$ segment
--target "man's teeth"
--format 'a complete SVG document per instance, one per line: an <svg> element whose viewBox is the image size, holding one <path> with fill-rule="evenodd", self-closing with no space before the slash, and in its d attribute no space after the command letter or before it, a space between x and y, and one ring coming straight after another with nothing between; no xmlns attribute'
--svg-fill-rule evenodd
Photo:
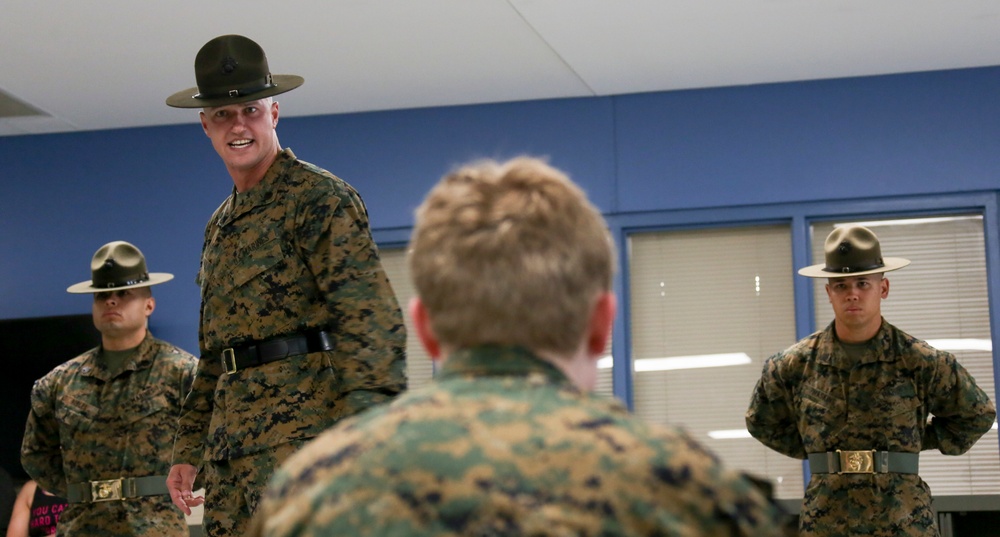
<svg viewBox="0 0 1000 537"><path fill-rule="evenodd" d="M251 141L253 140L244 139L242 140L238 140L230 143L229 145L233 147L243 147L248 145L253 142Z"/></svg>

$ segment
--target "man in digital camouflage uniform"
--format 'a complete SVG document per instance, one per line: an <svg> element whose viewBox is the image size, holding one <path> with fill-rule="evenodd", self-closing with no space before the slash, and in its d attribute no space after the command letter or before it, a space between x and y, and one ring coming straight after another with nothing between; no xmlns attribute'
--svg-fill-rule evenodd
<svg viewBox="0 0 1000 537"><path fill-rule="evenodd" d="M320 436L287 461L276 474L250 532L253 536L384 535L530 535L603 536L625 535L780 536L778 514L747 480L722 468L716 458L679 430L655 427L633 417L619 403L592 394L599 360L608 339L616 307L611 287L614 259L612 239L600 214L564 174L537 160L523 157L502 165L493 163L459 169L433 189L418 211L409 257L410 272L419 296L409 308L422 343L441 368L430 386L407 393L389 405L368 411Z"/></svg>
<svg viewBox="0 0 1000 537"><path fill-rule="evenodd" d="M206 229L198 282L201 286L200 359L196 381L180 421L168 484L175 503L184 513L205 501L204 527L208 536L241 535L274 468L307 440L347 416L392 398L405 388L405 330L402 315L370 233L367 211L360 196L350 185L326 171L296 158L290 149L281 149L275 129L280 107L271 97L302 85L302 77L270 74L263 49L245 36L227 35L212 39L199 50L194 63L198 87L176 93L167 99L168 106L200 109L201 125L230 173L235 188L210 219ZM193 480L202 465L206 498L192 497Z"/></svg>
<svg viewBox="0 0 1000 537"><path fill-rule="evenodd" d="M22 467L41 487L70 501L59 520L59 536L186 536L190 533L185 519L171 503L166 486L173 437L182 402L191 387L197 361L194 356L152 336L146 325L156 306L149 287L174 278L168 273L148 273L143 255L134 245L119 240L102 246L91 259L92 280L69 286L68 293L93 293L93 322L101 334L101 345L53 369L35 383L21 451Z"/></svg>
<svg viewBox="0 0 1000 537"><path fill-rule="evenodd" d="M909 265L907 259L882 257L878 238L862 225L836 228L825 241L825 263L802 268L798 274L813 278L828 278L826 290L836 318L829 326L767 360L745 416L750 433L768 447L793 458L808 459L811 473L800 517L800 533L804 536L937 536L929 486L917 474L919 451L935 448L948 455L964 454L994 424L995 406L953 355L937 350L888 323L881 317L881 301L889 295L889 281L883 274Z"/></svg>

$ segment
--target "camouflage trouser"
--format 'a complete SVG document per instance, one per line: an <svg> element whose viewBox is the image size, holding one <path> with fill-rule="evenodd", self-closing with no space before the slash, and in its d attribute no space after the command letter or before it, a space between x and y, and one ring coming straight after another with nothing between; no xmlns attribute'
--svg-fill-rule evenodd
<svg viewBox="0 0 1000 537"><path fill-rule="evenodd" d="M204 471L204 484L206 492L203 526L206 537L239 537L244 535L262 494L274 470L287 458L306 442L299 440L273 447L268 450L257 452L240 458L207 462Z"/></svg>
<svg viewBox="0 0 1000 537"><path fill-rule="evenodd" d="M806 490L799 527L801 537L853 536L888 537L940 537L935 514L932 508L930 490L917 474L886 473L882 474L814 474Z"/></svg>
<svg viewBox="0 0 1000 537"><path fill-rule="evenodd" d="M69 504L57 518L57 535L144 537L186 537L190 535L190 531L182 513L169 501L169 496L161 495L127 499L122 501L113 501L83 504Z"/></svg>

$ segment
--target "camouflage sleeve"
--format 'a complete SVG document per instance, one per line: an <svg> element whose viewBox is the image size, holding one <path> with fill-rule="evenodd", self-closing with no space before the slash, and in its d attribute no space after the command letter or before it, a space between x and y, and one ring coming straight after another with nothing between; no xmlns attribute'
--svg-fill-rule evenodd
<svg viewBox="0 0 1000 537"><path fill-rule="evenodd" d="M932 419L927 425L922 443L922 449L938 449L945 455L960 455L969 450L992 426L996 418L996 410L993 403L968 372L949 352L939 352L934 380L930 386L930 412Z"/></svg>
<svg viewBox="0 0 1000 537"><path fill-rule="evenodd" d="M752 393L750 403L744 419L750 434L767 447L793 458L806 459L805 447L797 428L797 422L793 409L792 395L787 392L778 364L781 354L770 357L765 363L762 372Z"/></svg>
<svg viewBox="0 0 1000 537"><path fill-rule="evenodd" d="M199 359L194 376L190 381L191 385L182 405L173 447L172 464L189 464L197 467L201 466L204 445L208 438L208 431L213 410L213 398L218 379L222 372L221 360Z"/></svg>
<svg viewBox="0 0 1000 537"><path fill-rule="evenodd" d="M21 448L21 463L26 472L43 488L64 497L66 493L66 477L63 470L63 460L60 447L60 438L58 420L54 412L54 404L51 391L52 378L44 377L36 382L31 393L31 404Z"/></svg>
<svg viewBox="0 0 1000 537"><path fill-rule="evenodd" d="M349 189L339 195L322 196L313 191L311 199L300 205L296 220L296 241L308 266L324 296L335 324L338 348L336 367L342 378L342 401L349 415L389 399L405 389L405 348L406 334L401 311L380 259L377 247L370 234L367 211L360 197Z"/></svg>

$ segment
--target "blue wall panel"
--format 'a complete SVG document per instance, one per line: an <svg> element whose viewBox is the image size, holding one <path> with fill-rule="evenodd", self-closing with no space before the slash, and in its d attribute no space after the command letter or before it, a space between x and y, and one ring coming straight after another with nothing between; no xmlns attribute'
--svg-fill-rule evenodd
<svg viewBox="0 0 1000 537"><path fill-rule="evenodd" d="M1000 168L1000 68L978 69L622 96L615 99L621 211L635 211L726 206L950 192L999 188Z"/></svg>
<svg viewBox="0 0 1000 537"><path fill-rule="evenodd" d="M522 154L545 157L554 165L566 171L585 188L603 210L613 210L614 188L613 120L611 99L570 99L326 116L282 120L279 129L280 140L301 158L325 168L354 185L366 200L373 225L377 227L411 226L414 210L431 186L456 165L483 158L505 159Z"/></svg>

